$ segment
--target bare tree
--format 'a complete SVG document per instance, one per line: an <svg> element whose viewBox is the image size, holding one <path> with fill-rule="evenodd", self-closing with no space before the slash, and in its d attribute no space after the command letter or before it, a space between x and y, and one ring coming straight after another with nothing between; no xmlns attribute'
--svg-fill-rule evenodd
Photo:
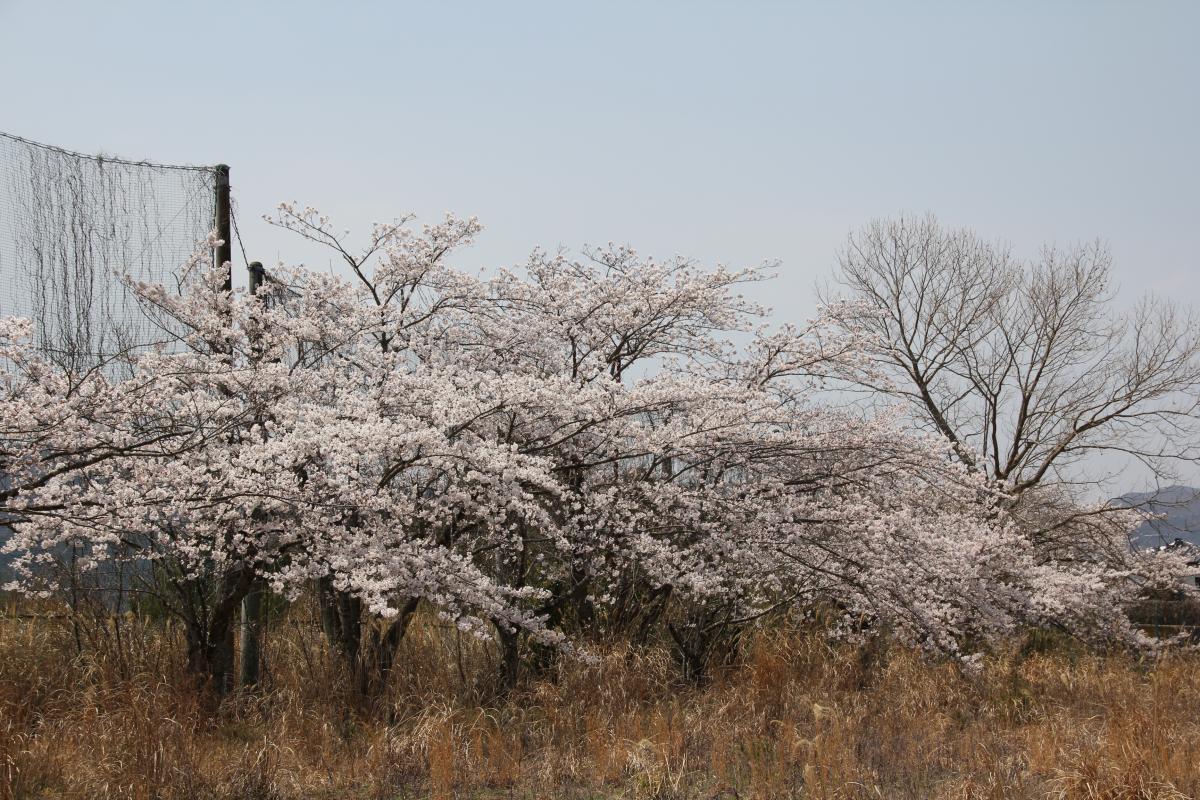
<svg viewBox="0 0 1200 800"><path fill-rule="evenodd" d="M963 464L990 477L1017 498L1035 488L1061 490L1100 482L1080 462L1099 453L1118 453L1144 464L1159 481L1174 481L1200 458L1200 331L1195 314L1151 297L1142 298L1130 312L1117 311L1111 277L1111 254L1101 242L1065 249L1046 246L1037 260L1022 264L1001 244L984 241L967 229L945 229L933 216L875 220L851 235L840 254L839 288L869 309L852 323L866 327L874 369L859 376L859 385L907 401L918 420L949 439Z"/></svg>

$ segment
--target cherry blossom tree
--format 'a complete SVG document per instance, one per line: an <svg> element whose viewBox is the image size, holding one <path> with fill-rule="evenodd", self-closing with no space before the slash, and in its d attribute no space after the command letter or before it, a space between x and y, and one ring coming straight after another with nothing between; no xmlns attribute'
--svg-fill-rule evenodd
<svg viewBox="0 0 1200 800"><path fill-rule="evenodd" d="M407 217L373 228L366 247L355 252L317 210L284 204L274 222L336 250L350 267L349 280L281 266L255 295L224 290L221 271L200 260L201 281L183 298L156 286L134 285L138 297L186 331L175 349L129 355L123 379L69 374L37 357L25 323L3 323L3 514L12 521L20 587L37 589L37 567L63 542L82 550L87 566L120 561L152 564L164 604L186 628L190 667L222 692L231 685L235 615L241 601L258 583L291 597L315 585L328 638L360 692L383 686L412 613L422 603L467 632L498 640L500 687L515 683L529 644L540 654L569 651L604 636L666 637L689 678L701 680L749 626L789 611L832 611L840 636L878 631L934 651L968 659L977 648L1024 625L1060 625L1082 635L1140 641L1120 611L1136 581L1171 575L1167 561L1050 556L1013 508L1007 488L965 462L953 437L906 430L901 410L831 407L819 390L826 380L875 374L874 313L862 303L832 303L803 326L764 327L766 311L741 296L744 284L769 279L768 269L702 269L682 258L661 262L615 246L576 258L535 252L523 267L480 278L450 265L452 254L479 234L478 222L453 218L417 230ZM1101 522L1113 541L1131 519L1111 514Z"/></svg>
<svg viewBox="0 0 1200 800"><path fill-rule="evenodd" d="M224 690L230 683L234 614L257 577L281 592L293 593L311 579L325 580L380 616L393 616L414 597L430 600L448 617L471 629L490 621L541 630L536 618L520 609L537 591L511 591L497 586L465 556L436 536L447 510L477 526L501 525L506 514L519 513L529 488L548 483L535 460L458 431L489 405L491 392L446 370L374 371L361 359L390 360L377 341L391 332L371 309L347 306L348 286L316 279L298 297L299 308L267 307L264 296L232 296L220 288L219 271L210 271L205 290L179 300L156 287L137 287L144 300L168 311L190 329L183 352L141 354L133 359L133 377L122 383L104 418L91 402L76 400L30 351L28 343L5 342L17 368L8 383L6 419L23 438L5 458L7 512L17 533L5 547L21 555L16 569L32 580L35 564L62 542L82 543L92 564L108 559L150 559L170 584L169 606L187 629L190 667ZM61 466L49 457L61 451L75 457ZM120 445L101 450L114 428ZM27 405L39 400L42 417ZM26 330L10 325L15 339Z"/></svg>

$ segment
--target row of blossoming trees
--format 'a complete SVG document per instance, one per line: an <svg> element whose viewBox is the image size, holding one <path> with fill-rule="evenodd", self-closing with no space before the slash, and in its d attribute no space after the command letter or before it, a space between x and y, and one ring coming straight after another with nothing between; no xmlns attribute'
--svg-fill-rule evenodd
<svg viewBox="0 0 1200 800"><path fill-rule="evenodd" d="M833 636L878 633L962 659L1022 626L1056 626L1090 638L1138 639L1121 607L1147 581L1170 580L1171 563L1130 554L1126 542L1131 516L1060 502L1019 507L1011 483L976 467L946 431L923 432L901 407L822 403L817 392L829 381L894 387L876 345L885 316L869 302L830 302L814 322L770 329L738 289L767 277L761 270L699 270L684 260L654 261L615 247L579 259L536 252L520 271L477 277L451 266L451 255L479 233L476 221L451 218L416 230L405 220L375 228L365 251L352 253L316 211L284 205L274 222L335 249L348 262L348 279L281 267L256 294L222 291L222 271L198 259L201 278L182 298L158 285L134 287L147 309L171 316L190 332L183 341L81 374L57 367L31 347L29 321L0 321L0 456L2 513L15 531L5 548L16 557L17 589L49 592L54 565L69 551L75 577L123 570L134 591L147 593L186 630L188 666L220 690L230 687L241 604L256 591L318 597L325 634L362 691L383 686L410 617L421 607L496 643L501 682L511 683L534 656L581 653L604 636L668 642L691 679L733 650L741 631L779 615L824 609Z"/></svg>

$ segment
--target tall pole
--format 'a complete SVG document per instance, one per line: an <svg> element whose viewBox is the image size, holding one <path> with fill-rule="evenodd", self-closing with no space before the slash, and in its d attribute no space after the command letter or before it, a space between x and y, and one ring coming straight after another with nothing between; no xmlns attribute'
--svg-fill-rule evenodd
<svg viewBox="0 0 1200 800"><path fill-rule="evenodd" d="M250 588L243 600L241 608L242 624L240 635L241 665L240 674L240 685L246 688L254 687L260 682L262 669L262 635L264 624L264 587L261 577L254 577ZM249 278L249 292L256 295L264 280L264 269L261 262L255 261L248 264Z"/></svg>
<svg viewBox="0 0 1200 800"><path fill-rule="evenodd" d="M224 290L232 291L232 264L231 217L229 166L224 164L215 166L216 178L216 229L218 237L222 240L222 244L217 247L216 254L217 267L229 263L225 274Z"/></svg>
<svg viewBox="0 0 1200 800"><path fill-rule="evenodd" d="M231 264L232 260L230 186L228 165L220 164L215 167L215 199L216 233L222 244L218 245L214 253L217 267L225 266L224 290L232 292ZM226 694L232 687L235 676L235 631L233 625L229 625L221 634L221 640L215 643L214 659L216 684L215 688L220 695ZM231 580L231 576L226 576L225 581Z"/></svg>

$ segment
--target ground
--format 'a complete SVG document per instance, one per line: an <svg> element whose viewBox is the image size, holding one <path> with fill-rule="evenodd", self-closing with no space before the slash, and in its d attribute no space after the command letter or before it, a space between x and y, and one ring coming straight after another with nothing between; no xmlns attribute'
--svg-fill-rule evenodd
<svg viewBox="0 0 1200 800"><path fill-rule="evenodd" d="M393 685L385 695L367 702L348 692L310 619L290 618L275 626L267 643L268 674L264 690L215 703L192 687L180 670L178 632L160 625L125 619L119 648L112 637L83 628L79 641L67 621L8 616L0 625L0 772L3 798L375 798L954 798L1184 798L1200 796L1200 656L1180 654L1154 660L1125 653L1100 653L1041 634L1024 637L986 659L978 672L894 646L869 657L851 645L830 645L810 630L774 629L755 637L738 660L703 686L680 686L668 651L615 644L599 647L597 663L566 662L501 698L485 690L493 659L489 646L461 638L428 618L415 624L400 654Z"/></svg>

